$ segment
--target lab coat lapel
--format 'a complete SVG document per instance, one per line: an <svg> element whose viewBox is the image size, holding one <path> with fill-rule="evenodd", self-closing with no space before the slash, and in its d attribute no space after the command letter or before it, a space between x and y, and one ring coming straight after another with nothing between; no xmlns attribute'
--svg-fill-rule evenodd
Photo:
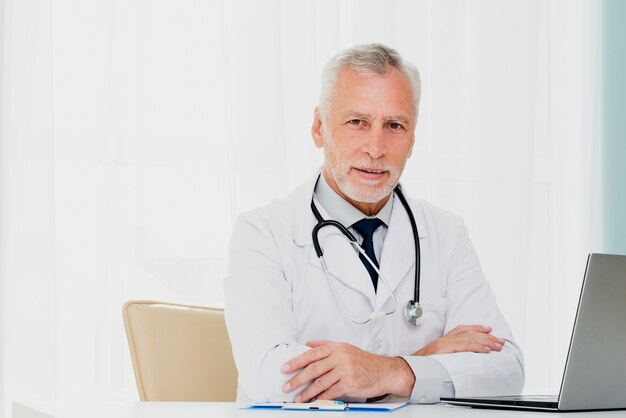
<svg viewBox="0 0 626 418"><path fill-rule="evenodd" d="M319 175L319 171L317 174L298 189L290 203L290 205L295 214L292 227L293 233L293 240L296 245L301 246L313 246L312 237L312 231L317 222L313 213L310 205L314 190ZM317 206L325 220L328 219L328 215L320 205Z"/></svg>
<svg viewBox="0 0 626 418"><path fill-rule="evenodd" d="M390 222L381 253L380 272L393 292L407 275L414 274L415 259L414 240L410 221L407 213L399 198L395 197ZM419 205L411 204L412 209L418 229L420 242L427 238L427 232L422 209ZM376 310L388 309L389 293L379 277L376 304ZM398 295L396 294L399 306L403 304L404 296L398 299ZM410 281L415 281L413 276Z"/></svg>

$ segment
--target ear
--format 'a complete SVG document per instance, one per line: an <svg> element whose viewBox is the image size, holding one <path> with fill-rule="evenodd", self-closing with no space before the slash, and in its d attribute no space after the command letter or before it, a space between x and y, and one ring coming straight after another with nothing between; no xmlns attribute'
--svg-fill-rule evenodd
<svg viewBox="0 0 626 418"><path fill-rule="evenodd" d="M324 146L323 133L322 135L323 130L322 126L323 126L321 115L318 107L316 107L314 111L314 118L313 123L311 129L311 134L313 138L315 144L317 148L321 148Z"/></svg>

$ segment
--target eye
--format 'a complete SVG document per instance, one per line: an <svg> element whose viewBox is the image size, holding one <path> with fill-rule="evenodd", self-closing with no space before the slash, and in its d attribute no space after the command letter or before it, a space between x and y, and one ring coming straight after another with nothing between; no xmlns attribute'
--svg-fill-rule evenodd
<svg viewBox="0 0 626 418"><path fill-rule="evenodd" d="M359 119L353 119L348 122L351 125L355 126L359 126L363 124L363 121Z"/></svg>
<svg viewBox="0 0 626 418"><path fill-rule="evenodd" d="M399 130L403 128L403 127L400 123L394 122L392 122L387 125L393 130Z"/></svg>

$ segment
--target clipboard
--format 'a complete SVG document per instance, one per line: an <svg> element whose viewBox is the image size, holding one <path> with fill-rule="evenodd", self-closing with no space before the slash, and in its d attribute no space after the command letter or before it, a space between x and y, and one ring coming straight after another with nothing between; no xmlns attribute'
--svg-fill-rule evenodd
<svg viewBox="0 0 626 418"><path fill-rule="evenodd" d="M373 412L392 412L407 405L407 402L383 403L345 403L338 401L317 401L308 403L290 403L284 402L251 404L243 407L240 409L256 409L260 410L264 409L277 410L293 410L316 411L339 411L348 412L352 411Z"/></svg>

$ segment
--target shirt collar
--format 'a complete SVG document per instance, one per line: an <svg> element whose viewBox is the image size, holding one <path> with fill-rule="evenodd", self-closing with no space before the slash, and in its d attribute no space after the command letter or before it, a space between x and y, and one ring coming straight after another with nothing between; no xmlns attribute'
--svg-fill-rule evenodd
<svg viewBox="0 0 626 418"><path fill-rule="evenodd" d="M319 202L333 219L348 227L352 225L356 222L364 218L368 218L369 217L351 204L334 191L327 182L322 172L318 181L315 187L314 192ZM392 196L375 216L369 216L371 218L378 218L388 227L390 220L395 197L392 192Z"/></svg>

